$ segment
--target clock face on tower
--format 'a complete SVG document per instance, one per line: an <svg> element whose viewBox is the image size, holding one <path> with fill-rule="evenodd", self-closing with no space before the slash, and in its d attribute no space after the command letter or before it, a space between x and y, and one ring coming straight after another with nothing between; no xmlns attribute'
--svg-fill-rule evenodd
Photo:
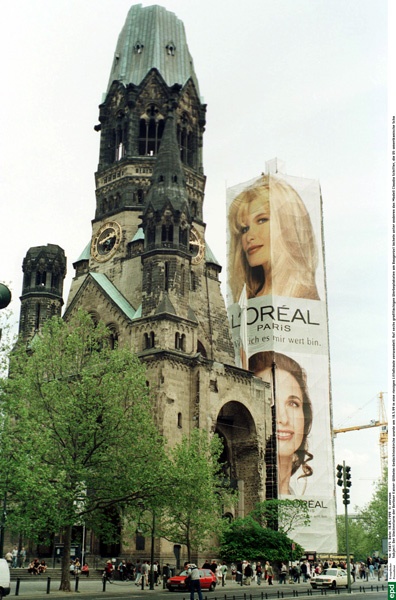
<svg viewBox="0 0 396 600"><path fill-rule="evenodd" d="M116 222L105 222L100 228L92 240L91 250L91 254L94 259L99 262L104 262L110 259L114 255L118 248L121 240L122 230L120 225Z"/></svg>
<svg viewBox="0 0 396 600"><path fill-rule="evenodd" d="M189 244L190 252L192 255L192 261L191 261L193 265L199 264L203 260L205 253L205 245L204 241L201 236L193 226L190 231L190 235Z"/></svg>

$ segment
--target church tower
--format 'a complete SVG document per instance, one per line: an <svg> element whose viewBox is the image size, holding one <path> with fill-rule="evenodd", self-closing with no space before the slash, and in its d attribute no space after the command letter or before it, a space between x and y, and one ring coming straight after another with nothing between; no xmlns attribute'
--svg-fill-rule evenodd
<svg viewBox="0 0 396 600"><path fill-rule="evenodd" d="M75 272L64 316L67 320L80 306L110 328L114 342L135 352L146 365L147 381L156 403L156 416L160 432L173 444L197 427L220 434L224 441L224 462L233 485L239 489L239 505L235 515L243 516L265 497L265 447L271 432L270 391L266 383L249 372L236 367L225 305L220 288L221 267L206 242L203 209L205 182L202 160L206 107L201 101L197 79L182 23L174 14L161 7L136 5L130 9L118 40L107 90L99 111L99 122L94 129L100 133L99 163L96 174L96 204L91 238L74 264ZM173 562L172 546L163 540L157 540L156 555ZM131 539L125 550L132 556L137 549Z"/></svg>
<svg viewBox="0 0 396 600"><path fill-rule="evenodd" d="M23 282L19 328L19 339L26 343L32 339L35 333L39 331L46 320L54 316L60 316L63 304L63 286L66 273L66 259L64 250L57 245L49 244L45 246L33 247L29 249L23 261Z"/></svg>

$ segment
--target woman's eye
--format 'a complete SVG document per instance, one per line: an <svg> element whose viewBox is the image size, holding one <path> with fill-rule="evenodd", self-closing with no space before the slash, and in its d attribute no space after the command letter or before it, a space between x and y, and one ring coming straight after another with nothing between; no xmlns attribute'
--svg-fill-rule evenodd
<svg viewBox="0 0 396 600"><path fill-rule="evenodd" d="M260 224L265 223L269 221L269 218L266 217L262 217L258 219L258 223Z"/></svg>
<svg viewBox="0 0 396 600"><path fill-rule="evenodd" d="M241 233L243 234L247 233L247 232L249 229L249 227L247 226L242 226L241 229Z"/></svg>
<svg viewBox="0 0 396 600"><path fill-rule="evenodd" d="M294 400L289 400L289 406L293 407L294 408L299 408L301 405L298 401Z"/></svg>

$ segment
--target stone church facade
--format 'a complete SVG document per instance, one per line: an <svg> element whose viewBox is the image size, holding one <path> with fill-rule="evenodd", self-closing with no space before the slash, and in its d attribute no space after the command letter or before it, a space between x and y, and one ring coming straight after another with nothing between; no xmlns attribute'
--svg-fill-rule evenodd
<svg viewBox="0 0 396 600"><path fill-rule="evenodd" d="M117 44L106 96L99 108L99 123L94 127L100 134L99 162L96 174L96 208L92 223L92 238L74 265L75 274L63 315L67 320L80 306L108 326L114 342L135 352L145 364L148 384L155 399L160 432L175 444L197 427L219 434L224 441L224 456L232 483L240 491L235 516L247 515L256 502L265 499L266 480L265 451L272 429L270 391L265 383L249 372L236 367L225 305L220 289L221 267L206 243L203 216L205 181L202 159L206 106L201 102L198 85L182 22L173 14L158 6L135 5L130 10ZM29 249L23 265L24 279L21 301L20 337L28 343L45 319L62 312L62 292L66 266L63 250L57 246L49 245ZM173 548L159 540L156 555L171 558ZM131 540L121 551L138 557L135 540Z"/></svg>

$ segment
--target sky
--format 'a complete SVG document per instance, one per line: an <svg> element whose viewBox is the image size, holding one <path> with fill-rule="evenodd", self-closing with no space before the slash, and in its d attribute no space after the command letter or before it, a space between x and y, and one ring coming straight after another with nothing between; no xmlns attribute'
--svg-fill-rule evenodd
<svg viewBox="0 0 396 600"><path fill-rule="evenodd" d="M204 168L207 179L204 210L207 242L223 267L222 279L226 280L225 188L256 177L264 170L265 162L276 157L285 162L287 174L320 180L322 190L328 302L334 428L357 426L378 419L378 396L381 391L388 404L388 331L389 327L388 288L391 211L389 146L393 98L388 72L388 8L385 0L237 0L167 0L157 2L177 15L184 23L203 101L207 104L207 121L204 139ZM98 121L98 106L106 89L117 38L132 2L128 0L15 0L3 3L0 27L1 69L3 78L0 119L0 221L3 229L0 280L11 287L13 320L19 319L23 259L29 247L51 243L61 245L68 258L65 298L69 290L75 261L89 241L95 209L94 175L99 157L99 134L93 130ZM348 463L352 470L351 507L366 505L380 476L379 428L338 434L334 441L335 461ZM338 512L344 512L339 495ZM155 3L142 1L143 7Z"/></svg>

